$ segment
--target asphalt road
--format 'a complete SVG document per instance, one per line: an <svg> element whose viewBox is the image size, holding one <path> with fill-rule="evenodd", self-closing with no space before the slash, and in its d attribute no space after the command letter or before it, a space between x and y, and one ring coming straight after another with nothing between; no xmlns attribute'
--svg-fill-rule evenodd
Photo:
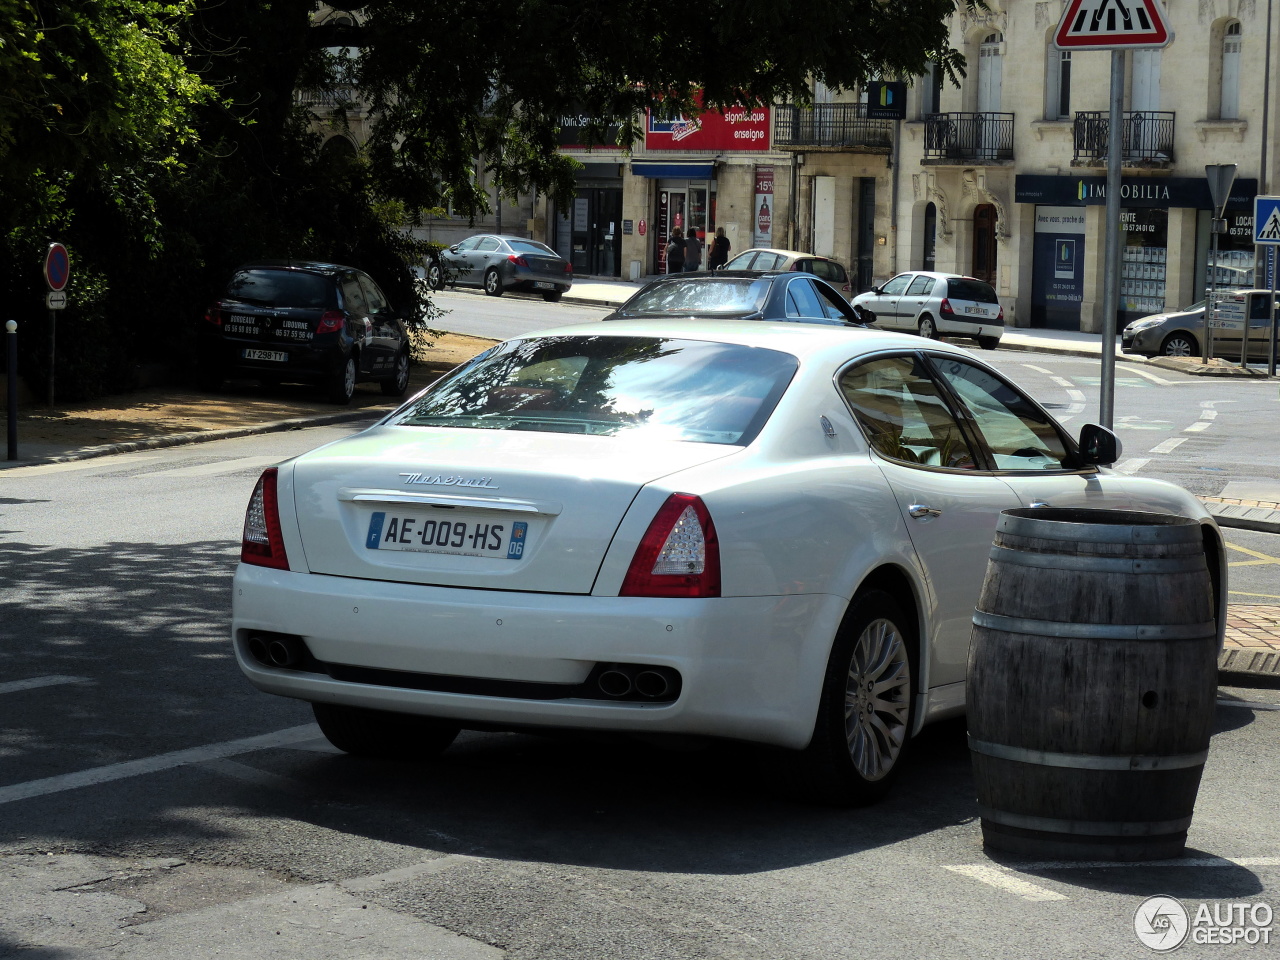
<svg viewBox="0 0 1280 960"><path fill-rule="evenodd" d="M983 854L962 722L927 729L890 800L859 812L816 808L790 800L773 755L725 744L674 750L628 740L466 732L441 760L428 766L363 761L336 754L318 735L305 705L256 693L240 676L228 649L229 588L245 504L261 467L349 432L330 427L6 472L0 498L0 824L0 958L510 957L532 960L638 960L704 958L825 960L903 957L1145 957L1132 925L1145 897L1168 893L1189 904L1280 903L1280 840L1274 774L1280 767L1280 690L1223 690L1186 860L1160 865L1009 864ZM1159 469L1194 475L1211 457L1181 458L1207 443L1237 472L1254 466L1233 411L1266 407L1264 397L1231 393L1236 405L1159 460ZM1200 419L1200 386L1122 386L1169 424L1145 445L1136 424L1122 435L1135 461ZM1089 415L1083 373L1063 360L995 354L997 362L1023 366L1017 379L1040 375L1071 424ZM1260 946L1186 945L1179 956L1259 956ZM1277 538L1229 530L1232 541L1275 559ZM1250 586L1280 596L1276 565L1260 564Z"/></svg>

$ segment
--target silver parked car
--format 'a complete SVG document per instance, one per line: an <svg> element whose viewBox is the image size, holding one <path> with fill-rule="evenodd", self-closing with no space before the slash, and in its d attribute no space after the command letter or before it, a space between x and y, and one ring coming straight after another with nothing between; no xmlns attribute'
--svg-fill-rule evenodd
<svg viewBox="0 0 1280 960"><path fill-rule="evenodd" d="M1203 300L1182 309L1145 317L1127 324L1122 334L1121 350L1147 356L1198 357L1203 355L1205 331L1205 307ZM1268 301L1270 292L1266 290L1240 290L1219 299L1218 323L1214 330L1213 355L1229 359L1240 359L1242 345L1241 340L1245 316L1248 320L1250 346L1248 356L1264 360L1269 354L1270 316Z"/></svg>
<svg viewBox="0 0 1280 960"><path fill-rule="evenodd" d="M546 245L534 240L500 235L476 235L441 251L438 259L430 260L426 269L427 281L432 289L442 289L446 284L482 287L489 296L499 296L510 289L541 293L544 299L555 302L571 288L573 280L573 265Z"/></svg>
<svg viewBox="0 0 1280 960"><path fill-rule="evenodd" d="M1003 309L992 286L983 280L956 274L925 271L913 271L900 274L880 285L853 298L852 304L863 309L866 320L875 322L883 328L912 331L932 340L942 335L974 338L982 349L995 349L1001 340L1005 325Z"/></svg>

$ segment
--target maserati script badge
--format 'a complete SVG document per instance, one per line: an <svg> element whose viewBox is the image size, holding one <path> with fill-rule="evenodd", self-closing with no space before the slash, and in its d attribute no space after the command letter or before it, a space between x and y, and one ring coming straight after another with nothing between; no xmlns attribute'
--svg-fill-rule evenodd
<svg viewBox="0 0 1280 960"><path fill-rule="evenodd" d="M484 477L470 478L459 476L436 475L417 473L400 473L406 485L431 485L476 488L498 489L498 485L492 483L492 478Z"/></svg>

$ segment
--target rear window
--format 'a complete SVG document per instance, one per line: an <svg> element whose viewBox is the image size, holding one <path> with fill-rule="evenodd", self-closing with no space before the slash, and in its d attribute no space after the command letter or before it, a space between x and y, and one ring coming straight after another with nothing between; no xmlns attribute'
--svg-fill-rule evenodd
<svg viewBox="0 0 1280 960"><path fill-rule="evenodd" d="M840 264L833 261L821 260L812 260L805 263L805 270L825 280L838 284L843 284L848 279L844 269Z"/></svg>
<svg viewBox="0 0 1280 960"><path fill-rule="evenodd" d="M697 314L708 317L728 317L745 315L759 311L762 307L769 289L769 281L764 279L703 277L660 282L642 290L619 309L619 315L624 317L645 316L671 316Z"/></svg>
<svg viewBox="0 0 1280 960"><path fill-rule="evenodd" d="M226 296L230 299L262 306L284 306L310 308L336 308L333 280L319 275L289 270L252 269L238 271L227 286Z"/></svg>
<svg viewBox="0 0 1280 960"><path fill-rule="evenodd" d="M527 253L539 256L559 257L557 253L547 246L536 241L518 240L508 240L508 244L516 253Z"/></svg>
<svg viewBox="0 0 1280 960"><path fill-rule="evenodd" d="M777 351L729 344L651 337L581 336L547 337L500 343L393 416L392 425L569 433L590 436L648 435L661 439L740 445L748 444L766 420L799 366L795 356Z"/></svg>
<svg viewBox="0 0 1280 960"><path fill-rule="evenodd" d="M994 304L998 303L998 299L991 285L981 280L953 278L947 280L948 290L947 296L952 299Z"/></svg>

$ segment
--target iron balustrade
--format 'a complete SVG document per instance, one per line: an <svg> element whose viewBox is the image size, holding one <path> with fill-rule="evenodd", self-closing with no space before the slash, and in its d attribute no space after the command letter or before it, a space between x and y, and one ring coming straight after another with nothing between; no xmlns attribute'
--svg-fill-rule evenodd
<svg viewBox="0 0 1280 960"><path fill-rule="evenodd" d="M783 105L775 107L775 144L781 146L821 146L840 147L859 146L892 148L892 120L868 119L866 103L840 103L836 104L815 104L810 107Z"/></svg>
<svg viewBox="0 0 1280 960"><path fill-rule="evenodd" d="M1122 163L1172 163L1174 159L1174 132L1175 112L1127 111L1122 114ZM1076 113L1074 121L1074 162L1106 162L1110 139L1110 124L1109 111L1082 111Z"/></svg>
<svg viewBox="0 0 1280 960"><path fill-rule="evenodd" d="M295 91L295 99L297 103L310 107L328 107L335 108L340 106L350 109L359 109L359 102L357 92L354 86L343 86L333 90L307 89L299 89Z"/></svg>
<svg viewBox="0 0 1280 960"><path fill-rule="evenodd" d="M925 161L1000 162L1013 160L1014 114L993 112L951 112L925 116Z"/></svg>

